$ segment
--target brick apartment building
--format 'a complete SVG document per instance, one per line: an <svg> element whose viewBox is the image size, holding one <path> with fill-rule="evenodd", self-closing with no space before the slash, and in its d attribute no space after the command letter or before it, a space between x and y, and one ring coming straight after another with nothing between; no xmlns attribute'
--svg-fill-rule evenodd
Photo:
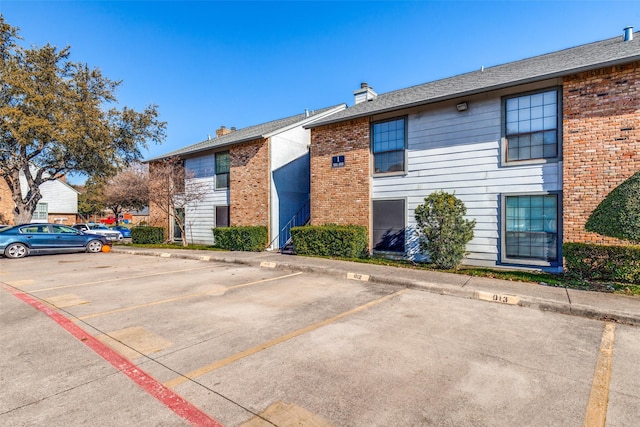
<svg viewBox="0 0 640 427"><path fill-rule="evenodd" d="M209 190L203 200L186 207L184 212L175 212L184 216L188 241L192 243L213 244L213 228L229 226L266 226L269 231L269 239L274 250L286 244L286 227L293 216L306 206L308 211L309 189L309 155L310 131L302 127L344 109L347 105L342 104L318 110L311 111L261 124L240 129L220 127L214 137L147 161L153 170L154 162L175 156L182 160L191 180L207 186ZM149 223L160 226L169 227L169 235L176 239L181 238L178 227L156 206L150 205Z"/></svg>
<svg viewBox="0 0 640 427"><path fill-rule="evenodd" d="M475 237L467 246L467 265L534 267L554 271L562 269L562 242L626 243L584 231L584 225L591 212L611 190L640 170L640 39L628 28L623 36L596 42L378 95L366 82L355 93L355 105L305 126L311 130L311 224L362 224L370 229L370 246L373 251L420 260L415 230L414 209L434 190L453 192L466 204L468 217L476 219Z"/></svg>

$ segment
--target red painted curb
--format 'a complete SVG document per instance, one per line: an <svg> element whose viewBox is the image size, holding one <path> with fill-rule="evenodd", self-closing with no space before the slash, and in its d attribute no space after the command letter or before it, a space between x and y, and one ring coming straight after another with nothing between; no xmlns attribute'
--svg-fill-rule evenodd
<svg viewBox="0 0 640 427"><path fill-rule="evenodd" d="M134 364L92 336L54 309L26 294L4 284L0 284L5 289L15 296L48 316L72 335L94 351L106 361L123 373L143 389L178 415L197 427L223 427L223 425L156 380Z"/></svg>

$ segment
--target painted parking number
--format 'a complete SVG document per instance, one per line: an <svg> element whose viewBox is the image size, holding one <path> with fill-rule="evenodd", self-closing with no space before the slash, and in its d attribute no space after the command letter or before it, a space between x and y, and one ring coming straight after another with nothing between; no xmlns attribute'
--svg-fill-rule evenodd
<svg viewBox="0 0 640 427"><path fill-rule="evenodd" d="M504 304L517 305L521 299L517 296L513 295L505 295L489 293L490 292L477 291L477 299L485 301L495 302Z"/></svg>
<svg viewBox="0 0 640 427"><path fill-rule="evenodd" d="M492 298L494 302L507 303L508 305L509 301L509 297L505 295L502 295L494 294Z"/></svg>

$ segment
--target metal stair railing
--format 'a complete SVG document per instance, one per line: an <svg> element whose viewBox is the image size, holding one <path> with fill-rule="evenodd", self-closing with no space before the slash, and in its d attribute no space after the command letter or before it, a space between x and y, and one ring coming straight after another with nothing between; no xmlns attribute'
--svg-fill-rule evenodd
<svg viewBox="0 0 640 427"><path fill-rule="evenodd" d="M309 222L310 216L310 199L307 199L303 206L298 210L281 230L279 234L272 240L269 246L272 247L275 242L280 238L280 242L285 242L278 246L280 251L288 245L291 241L291 228L293 227L305 225Z"/></svg>

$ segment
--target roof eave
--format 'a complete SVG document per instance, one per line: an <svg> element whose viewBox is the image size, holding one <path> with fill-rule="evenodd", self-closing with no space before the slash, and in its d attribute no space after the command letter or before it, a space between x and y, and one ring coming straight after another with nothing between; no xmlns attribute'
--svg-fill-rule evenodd
<svg viewBox="0 0 640 427"><path fill-rule="evenodd" d="M332 120L331 119L317 123L310 123L304 127L310 129L376 115L403 110L458 98L507 88L546 80L611 66L622 65L638 61L640 61L640 55L599 63L595 65L589 65L533 77L518 80L514 80L509 82L456 93L400 105L366 112Z"/></svg>
<svg viewBox="0 0 640 427"><path fill-rule="evenodd" d="M308 124L326 117L343 110L346 108L346 104L344 103L336 106L327 111L320 114L315 115L311 115L302 119L288 126L283 127L263 135L262 138L269 138L273 136L297 127L301 126L306 129Z"/></svg>
<svg viewBox="0 0 640 427"><path fill-rule="evenodd" d="M196 154L220 148L228 147L233 145L240 144L259 139L267 137L263 135L257 135L255 136L247 137L242 139L205 147L175 154L168 153L170 154L165 155L142 161L142 163L149 163L174 157L185 157L194 154Z"/></svg>

